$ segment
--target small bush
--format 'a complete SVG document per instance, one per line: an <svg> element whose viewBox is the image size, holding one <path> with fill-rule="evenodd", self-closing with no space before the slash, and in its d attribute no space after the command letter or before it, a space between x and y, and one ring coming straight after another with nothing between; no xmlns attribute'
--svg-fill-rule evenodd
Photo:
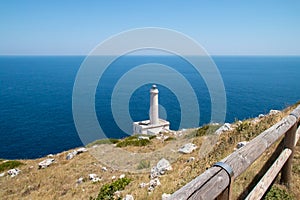
<svg viewBox="0 0 300 200"><path fill-rule="evenodd" d="M264 198L264 200L283 200L281 199L288 200L293 200L293 197L288 193L286 189L282 188L277 187L279 186L273 185L269 192L268 192Z"/></svg>
<svg viewBox="0 0 300 200"><path fill-rule="evenodd" d="M251 124L251 123L247 121L243 121L242 123L237 126L236 130L239 132L241 132L249 129Z"/></svg>
<svg viewBox="0 0 300 200"><path fill-rule="evenodd" d="M0 172L11 169L15 168L21 165L22 165L24 164L19 161L12 160L10 161L4 162L0 164Z"/></svg>
<svg viewBox="0 0 300 200"><path fill-rule="evenodd" d="M194 136L198 137L201 137L202 136L211 134L215 132L220 126L221 125L217 125L207 124L209 125L205 125L201 127L198 130L197 128L196 135Z"/></svg>
<svg viewBox="0 0 300 200"><path fill-rule="evenodd" d="M150 142L150 140L144 139L137 139L131 140L133 139L128 139L126 138L125 140L118 142L116 146L119 147L134 146L145 146L149 144Z"/></svg>
<svg viewBox="0 0 300 200"><path fill-rule="evenodd" d="M119 179L111 183L105 184L102 186L98 194L97 198L94 199L95 200L110 200L114 199L114 193L117 191L123 190L131 181L131 179L124 177L126 178ZM94 198L91 198L89 199L93 199Z"/></svg>
<svg viewBox="0 0 300 200"><path fill-rule="evenodd" d="M87 145L87 147L90 147L94 145L109 144L115 144L119 142L119 139L109 138L105 138L107 139L103 139L97 140Z"/></svg>
<svg viewBox="0 0 300 200"><path fill-rule="evenodd" d="M138 170L143 169L149 168L150 166L150 161L148 160L141 160L137 168Z"/></svg>
<svg viewBox="0 0 300 200"><path fill-rule="evenodd" d="M176 138L172 137L169 137L163 141L169 141L176 140Z"/></svg>

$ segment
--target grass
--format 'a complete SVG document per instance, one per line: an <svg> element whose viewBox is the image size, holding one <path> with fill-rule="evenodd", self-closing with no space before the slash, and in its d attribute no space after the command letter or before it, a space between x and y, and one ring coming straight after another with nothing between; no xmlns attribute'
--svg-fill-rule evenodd
<svg viewBox="0 0 300 200"><path fill-rule="evenodd" d="M103 139L97 140L87 145L87 147L91 147L95 145L110 144L115 144L119 142L120 140L118 139L110 138L107 138Z"/></svg>
<svg viewBox="0 0 300 200"><path fill-rule="evenodd" d="M12 160L10 161L2 162L0 165L0 172L4 172L3 171L12 169L21 166L19 165L23 165L23 163L19 161Z"/></svg>
<svg viewBox="0 0 300 200"><path fill-rule="evenodd" d="M275 186L274 184L264 198L264 200L293 200L294 198L289 192L287 189L281 186L279 186L275 184Z"/></svg>
<svg viewBox="0 0 300 200"><path fill-rule="evenodd" d="M122 199L119 197L115 197L114 193L118 191L120 191L124 189L131 181L131 179L124 177L126 178L119 179L111 183L105 184L102 186L97 197L93 199L94 198L89 198L92 200L105 200Z"/></svg>
<svg viewBox="0 0 300 200"><path fill-rule="evenodd" d="M148 160L141 160L137 168L138 170L143 169L149 168L150 166L150 161Z"/></svg>

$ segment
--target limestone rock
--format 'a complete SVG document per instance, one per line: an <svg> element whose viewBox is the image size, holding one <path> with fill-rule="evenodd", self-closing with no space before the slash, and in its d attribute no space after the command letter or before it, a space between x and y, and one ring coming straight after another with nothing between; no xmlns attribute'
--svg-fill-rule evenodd
<svg viewBox="0 0 300 200"><path fill-rule="evenodd" d="M14 177L18 175L18 174L22 171L17 168L13 168L15 169L11 169L7 171L8 175L11 175L9 176Z"/></svg>
<svg viewBox="0 0 300 200"><path fill-rule="evenodd" d="M169 194L163 193L162 196L162 200L169 200L171 196L171 194Z"/></svg>
<svg viewBox="0 0 300 200"><path fill-rule="evenodd" d="M103 170L101 171L105 171L103 172L107 171L107 168L105 167L100 168Z"/></svg>
<svg viewBox="0 0 300 200"><path fill-rule="evenodd" d="M5 174L5 172L4 172L0 174L0 177L3 177Z"/></svg>
<svg viewBox="0 0 300 200"><path fill-rule="evenodd" d="M269 115L274 115L280 113L282 111L276 110L270 110Z"/></svg>
<svg viewBox="0 0 300 200"><path fill-rule="evenodd" d="M172 167L168 160L167 160L163 158L157 163L157 165L151 169L151 171L150 175L151 179L152 179L164 174L167 171L172 170Z"/></svg>
<svg viewBox="0 0 300 200"><path fill-rule="evenodd" d="M47 159L39 163L39 169L47 168L49 166L53 163L55 159L51 158L50 158L48 159Z"/></svg>
<svg viewBox="0 0 300 200"><path fill-rule="evenodd" d="M158 186L161 185L161 184L158 178L156 178L151 180L150 180L149 184L148 191L151 192Z"/></svg>
<svg viewBox="0 0 300 200"><path fill-rule="evenodd" d="M80 148L76 150L77 154L80 154L84 152L87 152L87 149L83 147Z"/></svg>
<svg viewBox="0 0 300 200"><path fill-rule="evenodd" d="M178 152L185 154L187 154L192 153L196 148L197 150L197 146L196 145L191 143L188 143L186 144L179 149Z"/></svg>
<svg viewBox="0 0 300 200"><path fill-rule="evenodd" d="M259 114L258 118L262 118L266 116L263 114Z"/></svg>
<svg viewBox="0 0 300 200"><path fill-rule="evenodd" d="M96 182L101 181L101 177L100 179L96 174L89 174L89 178L92 182Z"/></svg>
<svg viewBox="0 0 300 200"><path fill-rule="evenodd" d="M225 124L220 127L220 128L216 130L215 134L219 134L218 135L223 133L224 132L234 129L230 126L232 125L228 123L225 123Z"/></svg>
<svg viewBox="0 0 300 200"><path fill-rule="evenodd" d="M239 142L236 147L238 149L242 148L244 146L249 142L246 141L241 141L243 142Z"/></svg>
<svg viewBox="0 0 300 200"><path fill-rule="evenodd" d="M125 178L125 174L121 174L119 177L119 179Z"/></svg>
<svg viewBox="0 0 300 200"><path fill-rule="evenodd" d="M78 184L80 184L84 182L84 178L82 177L81 177L75 182Z"/></svg>
<svg viewBox="0 0 300 200"><path fill-rule="evenodd" d="M134 200L133 196L128 194L122 199L125 200Z"/></svg>
<svg viewBox="0 0 300 200"><path fill-rule="evenodd" d="M143 188L149 185L149 183L145 183L143 182L138 185L140 186L138 187Z"/></svg>

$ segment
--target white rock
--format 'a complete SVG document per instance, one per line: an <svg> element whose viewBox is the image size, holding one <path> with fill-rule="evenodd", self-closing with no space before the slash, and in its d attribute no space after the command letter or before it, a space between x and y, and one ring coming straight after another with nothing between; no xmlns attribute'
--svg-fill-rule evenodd
<svg viewBox="0 0 300 200"><path fill-rule="evenodd" d="M263 114L259 114L258 118L262 118L266 116Z"/></svg>
<svg viewBox="0 0 300 200"><path fill-rule="evenodd" d="M276 110L270 110L269 115L272 115L280 113L282 111Z"/></svg>
<svg viewBox="0 0 300 200"><path fill-rule="evenodd" d="M145 183L143 182L138 185L140 186L138 187L143 188L149 185L149 183Z"/></svg>
<svg viewBox="0 0 300 200"><path fill-rule="evenodd" d="M121 174L119 177L119 179L125 178L125 174Z"/></svg>
<svg viewBox="0 0 300 200"><path fill-rule="evenodd" d="M196 149L197 149L197 146L196 145L191 143L188 143L186 144L179 149L178 152L186 154L191 153Z"/></svg>
<svg viewBox="0 0 300 200"><path fill-rule="evenodd" d="M111 180L112 178L112 180L116 179L116 176L112 176Z"/></svg>
<svg viewBox="0 0 300 200"><path fill-rule="evenodd" d="M151 192L158 186L161 185L161 184L158 178L156 178L151 180L150 180L149 184L148 191Z"/></svg>
<svg viewBox="0 0 300 200"><path fill-rule="evenodd" d="M83 147L80 148L76 150L77 154L84 153L82 152L87 152L87 149Z"/></svg>
<svg viewBox="0 0 300 200"><path fill-rule="evenodd" d="M84 178L82 177L81 177L75 182L78 184L80 184L84 182Z"/></svg>
<svg viewBox="0 0 300 200"><path fill-rule="evenodd" d="M69 160L73 158L77 153L77 152L75 149L74 151L67 154L66 159Z"/></svg>
<svg viewBox="0 0 300 200"><path fill-rule="evenodd" d="M100 179L96 174L89 174L89 178L92 182L96 182L101 181L101 177Z"/></svg>
<svg viewBox="0 0 300 200"><path fill-rule="evenodd" d="M44 168L46 168L51 165L54 161L54 159L50 158L48 159L47 159L39 163L39 169Z"/></svg>
<svg viewBox="0 0 300 200"><path fill-rule="evenodd" d="M133 196L128 194L122 199L125 200L134 200Z"/></svg>
<svg viewBox="0 0 300 200"><path fill-rule="evenodd" d="M171 196L171 194L169 194L163 193L162 196L162 200L168 200Z"/></svg>
<svg viewBox="0 0 300 200"><path fill-rule="evenodd" d="M248 142L247 141L243 141L238 143L236 148L239 149L246 145Z"/></svg>
<svg viewBox="0 0 300 200"><path fill-rule="evenodd" d="M150 140L149 137L145 136L138 136L138 140L144 140L142 139L146 140Z"/></svg>
<svg viewBox="0 0 300 200"><path fill-rule="evenodd" d="M150 175L151 179L152 179L164 174L167 171L172 170L172 167L170 163L166 159L162 158L157 164L156 166L151 169Z"/></svg>
<svg viewBox="0 0 300 200"><path fill-rule="evenodd" d="M15 169L11 169L7 171L8 175L11 175L9 176L14 177L18 175L18 174L22 171L17 168L13 168Z"/></svg>
<svg viewBox="0 0 300 200"><path fill-rule="evenodd" d="M4 172L0 174L0 177L3 177L5 174L5 172Z"/></svg>
<svg viewBox="0 0 300 200"><path fill-rule="evenodd" d="M55 155L52 154L48 154L47 157L51 158Z"/></svg>
<svg viewBox="0 0 300 200"><path fill-rule="evenodd" d="M195 160L195 157L190 157L187 161L187 162L191 162Z"/></svg>
<svg viewBox="0 0 300 200"><path fill-rule="evenodd" d="M115 193L114 191L114 199L119 199L121 196L121 192L120 191L116 191Z"/></svg>
<svg viewBox="0 0 300 200"><path fill-rule="evenodd" d="M107 171L107 168L106 167L102 167L102 171Z"/></svg>
<svg viewBox="0 0 300 200"><path fill-rule="evenodd" d="M231 124L227 123L225 123L225 124L220 127L220 128L215 131L215 134L219 134L217 135L221 134L226 131L232 130Z"/></svg>

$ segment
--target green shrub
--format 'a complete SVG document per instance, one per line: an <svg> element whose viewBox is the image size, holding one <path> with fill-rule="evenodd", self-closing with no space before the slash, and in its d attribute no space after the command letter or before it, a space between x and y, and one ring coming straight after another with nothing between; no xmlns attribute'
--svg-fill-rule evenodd
<svg viewBox="0 0 300 200"><path fill-rule="evenodd" d="M98 194L97 198L93 199L96 200L113 200L114 198L114 193L117 191L123 190L131 181L131 179L124 177L126 178L119 179L111 183L105 184L102 186ZM92 199L94 198L89 198Z"/></svg>
<svg viewBox="0 0 300 200"><path fill-rule="evenodd" d="M4 162L0 164L0 172L11 169L15 168L21 165L22 165L24 164L19 161L12 160L10 161Z"/></svg>
<svg viewBox="0 0 300 200"><path fill-rule="evenodd" d="M281 188L277 187L279 186L273 185L269 192L268 192L264 198L264 200L283 200L281 199L288 200L293 200L293 197L288 193L286 189Z"/></svg>
<svg viewBox="0 0 300 200"><path fill-rule="evenodd" d="M125 140L118 142L116 146L119 147L134 146L145 146L149 144L150 144L150 140L144 139L137 139L131 140L133 139L128 139L126 138Z"/></svg>
<svg viewBox="0 0 300 200"><path fill-rule="evenodd" d="M107 139L103 139L97 140L87 145L87 147L90 147L94 145L109 144L115 144L119 142L119 139L109 138L105 138Z"/></svg>
<svg viewBox="0 0 300 200"><path fill-rule="evenodd" d="M150 161L148 160L141 160L137 168L138 170L148 168L150 167Z"/></svg>
<svg viewBox="0 0 300 200"><path fill-rule="evenodd" d="M249 129L251 124L251 123L247 121L243 121L242 123L237 126L236 130L239 132L241 132Z"/></svg>
<svg viewBox="0 0 300 200"><path fill-rule="evenodd" d="M209 125L205 125L201 127L198 130L197 128L196 135L194 136L199 137L206 135L213 134L219 127L220 129L220 125L216 125L208 124Z"/></svg>

